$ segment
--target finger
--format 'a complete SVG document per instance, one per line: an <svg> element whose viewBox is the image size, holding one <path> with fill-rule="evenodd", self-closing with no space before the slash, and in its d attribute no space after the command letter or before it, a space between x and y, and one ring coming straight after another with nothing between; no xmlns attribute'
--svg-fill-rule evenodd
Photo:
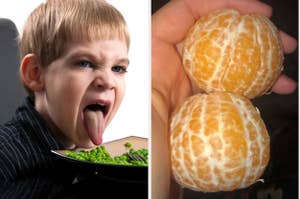
<svg viewBox="0 0 300 199"><path fill-rule="evenodd" d="M283 45L284 51L286 53L290 53L294 52L294 51L297 47L297 40L289 35L282 31L279 32Z"/></svg>
<svg viewBox="0 0 300 199"><path fill-rule="evenodd" d="M296 82L285 75L281 75L277 81L272 88L272 91L279 94L289 94L294 92L297 86L297 84Z"/></svg>
<svg viewBox="0 0 300 199"><path fill-rule="evenodd" d="M244 14L247 13L256 13L264 15L268 17L272 15L272 8L269 6L259 1L239 0L217 0L213 1L209 0L180 0L182 1L175 0L168 3L154 14L152 18L152 36L156 37L166 42L170 43L175 44L181 41L184 37L189 28L192 26L199 17L208 13L215 10L226 8L230 8L235 9L239 11Z"/></svg>
<svg viewBox="0 0 300 199"><path fill-rule="evenodd" d="M257 0L251 0L253 1L247 0L217 0L215 1L205 0L207 6L200 10L199 11L200 16L207 14L213 10L221 9L226 8L230 8L235 9L242 13L242 14L255 13L266 16L267 17L271 17L272 15L272 7L268 5ZM195 0L187 0L187 3L191 3L190 4L191 9L195 8L193 5ZM197 13L197 12L198 11L194 12Z"/></svg>
<svg viewBox="0 0 300 199"><path fill-rule="evenodd" d="M183 52L183 42L181 42L176 45L178 53L182 56Z"/></svg>

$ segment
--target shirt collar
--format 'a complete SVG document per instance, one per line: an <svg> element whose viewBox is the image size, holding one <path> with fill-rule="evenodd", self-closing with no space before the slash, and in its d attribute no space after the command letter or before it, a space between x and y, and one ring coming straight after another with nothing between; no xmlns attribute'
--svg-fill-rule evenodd
<svg viewBox="0 0 300 199"><path fill-rule="evenodd" d="M51 132L50 128L49 128L47 123L42 117L36 110L34 106L34 102L30 97L26 97L24 102L22 106L17 109L16 114L17 120L21 121L23 125L27 127L26 131L31 131L28 133L32 133L42 144L44 144L53 150L63 149L63 145L59 141L55 139Z"/></svg>

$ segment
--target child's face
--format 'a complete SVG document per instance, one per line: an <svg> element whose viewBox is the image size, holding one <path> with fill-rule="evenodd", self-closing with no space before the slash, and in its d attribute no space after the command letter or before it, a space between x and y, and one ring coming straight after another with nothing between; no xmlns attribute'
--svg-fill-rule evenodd
<svg viewBox="0 0 300 199"><path fill-rule="evenodd" d="M66 53L58 59L52 62L43 72L45 85L42 99L42 111L40 111L56 131L60 132L67 141L75 144L80 147L92 147L102 143L102 136L104 130L115 114L123 98L125 90L125 73L128 66L128 50L125 41L117 40L97 40L97 41L77 43L73 43L67 46Z"/></svg>

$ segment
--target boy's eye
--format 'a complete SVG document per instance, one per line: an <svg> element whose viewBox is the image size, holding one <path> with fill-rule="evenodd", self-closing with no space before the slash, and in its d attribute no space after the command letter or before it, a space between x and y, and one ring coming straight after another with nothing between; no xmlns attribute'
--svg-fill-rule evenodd
<svg viewBox="0 0 300 199"><path fill-rule="evenodd" d="M92 67L92 63L88 61L82 60L84 61L78 61L76 65L79 65L77 66L85 68L88 67Z"/></svg>
<svg viewBox="0 0 300 199"><path fill-rule="evenodd" d="M127 71L126 67L122 66L113 66L112 69L113 72L122 73L126 73Z"/></svg>

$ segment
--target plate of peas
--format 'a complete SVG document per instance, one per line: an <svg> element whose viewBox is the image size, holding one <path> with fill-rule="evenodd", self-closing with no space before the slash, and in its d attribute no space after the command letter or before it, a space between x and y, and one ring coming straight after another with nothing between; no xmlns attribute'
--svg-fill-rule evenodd
<svg viewBox="0 0 300 199"><path fill-rule="evenodd" d="M59 158L70 163L78 169L81 174L91 175L96 176L103 178L109 178L118 180L122 179L127 180L146 182L148 178L148 145L147 138L145 138L134 136L130 136L124 138L104 143L100 145L95 148L88 150L84 149L68 150L56 150L50 151Z"/></svg>

